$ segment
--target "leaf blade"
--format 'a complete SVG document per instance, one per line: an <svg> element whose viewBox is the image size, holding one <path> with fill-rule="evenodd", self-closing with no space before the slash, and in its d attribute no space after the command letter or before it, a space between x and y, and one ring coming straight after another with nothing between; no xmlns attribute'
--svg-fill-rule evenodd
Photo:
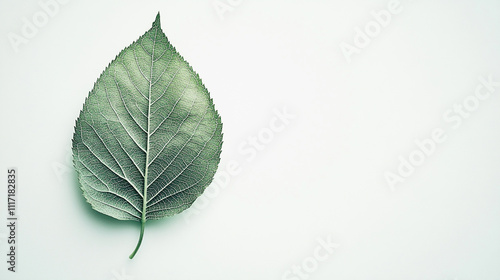
<svg viewBox="0 0 500 280"><path fill-rule="evenodd" d="M120 52L99 77L85 102L76 124L73 139L74 164L83 194L94 210L121 220L135 220L141 222L141 232L138 244L131 257L136 253L142 241L146 220L159 219L174 215L188 208L212 181L220 159L222 140L222 123L207 90L199 77L170 43L160 27L160 18L158 14L151 28L137 40Z"/></svg>

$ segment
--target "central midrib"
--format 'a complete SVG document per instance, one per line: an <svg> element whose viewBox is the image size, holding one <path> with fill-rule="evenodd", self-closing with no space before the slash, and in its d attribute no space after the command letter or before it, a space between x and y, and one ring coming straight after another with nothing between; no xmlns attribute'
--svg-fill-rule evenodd
<svg viewBox="0 0 500 280"><path fill-rule="evenodd" d="M147 136L146 159L145 163L144 182L143 206L142 212L141 223L142 227L146 221L147 198L148 178L149 155L150 145L151 111L152 90L153 72L154 56L155 50L155 46L156 38L158 27L155 27L155 34L153 39L153 43L151 57L150 77L149 81L148 104L148 115L147 119L148 123L147 128Z"/></svg>

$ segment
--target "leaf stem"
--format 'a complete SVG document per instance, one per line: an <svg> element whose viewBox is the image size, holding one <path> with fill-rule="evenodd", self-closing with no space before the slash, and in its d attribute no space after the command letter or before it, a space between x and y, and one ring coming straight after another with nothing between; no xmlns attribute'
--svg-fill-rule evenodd
<svg viewBox="0 0 500 280"><path fill-rule="evenodd" d="M141 220L141 227L140 236L137 244L136 247L132 253L129 257L131 260L134 257L141 245L143 239L144 233L145 221Z"/></svg>

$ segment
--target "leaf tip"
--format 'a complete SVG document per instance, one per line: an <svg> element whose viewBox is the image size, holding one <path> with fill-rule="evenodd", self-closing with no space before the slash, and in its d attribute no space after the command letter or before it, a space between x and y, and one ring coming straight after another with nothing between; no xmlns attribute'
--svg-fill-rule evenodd
<svg viewBox="0 0 500 280"><path fill-rule="evenodd" d="M155 21L153 23L153 27L158 26L160 26L160 12L158 12L156 16Z"/></svg>

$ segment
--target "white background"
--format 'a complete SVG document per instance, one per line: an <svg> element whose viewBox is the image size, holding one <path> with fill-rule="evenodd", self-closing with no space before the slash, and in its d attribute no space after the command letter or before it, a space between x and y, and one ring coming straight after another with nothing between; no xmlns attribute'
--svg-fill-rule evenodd
<svg viewBox="0 0 500 280"><path fill-rule="evenodd" d="M356 53L346 57L340 46L341 42L355 46L356 27L362 29L374 19L373 13L387 8L389 0L365 1L123 1L67 1L23 43L14 46L8 36L23 36L23 26L44 11L38 1L0 0L0 166L0 219L6 221L6 169L18 167L18 273L8 272L4 260L0 266L0 279L164 279L181 280L204 279L312 279L379 280L500 280L500 87L476 106L460 125L442 117L455 105L472 98L480 77L500 82L500 1L460 1L400 0L398 13ZM135 259L128 259L140 233L138 223L116 221L93 211L82 197L72 169L70 148L74 122L93 83L116 54L149 29L158 10L166 36L203 79L224 122L224 143L218 178L226 183L213 184L203 204L196 202L190 211L168 219L147 223L144 241ZM384 175L389 172L396 174L401 159L419 151L414 141L429 138L435 129L443 130L446 138L411 174L391 189ZM339 245L324 261L314 260L318 240L329 238ZM294 116L278 131L270 129L270 123L283 110ZM6 259L7 227L0 226L0 260ZM305 276L287 274L295 265L307 270ZM261 151L250 147L249 138L260 137ZM226 173L229 164L238 164L237 172ZM255 158L240 149L254 150ZM216 10L217 5L231 8L226 11Z"/></svg>

